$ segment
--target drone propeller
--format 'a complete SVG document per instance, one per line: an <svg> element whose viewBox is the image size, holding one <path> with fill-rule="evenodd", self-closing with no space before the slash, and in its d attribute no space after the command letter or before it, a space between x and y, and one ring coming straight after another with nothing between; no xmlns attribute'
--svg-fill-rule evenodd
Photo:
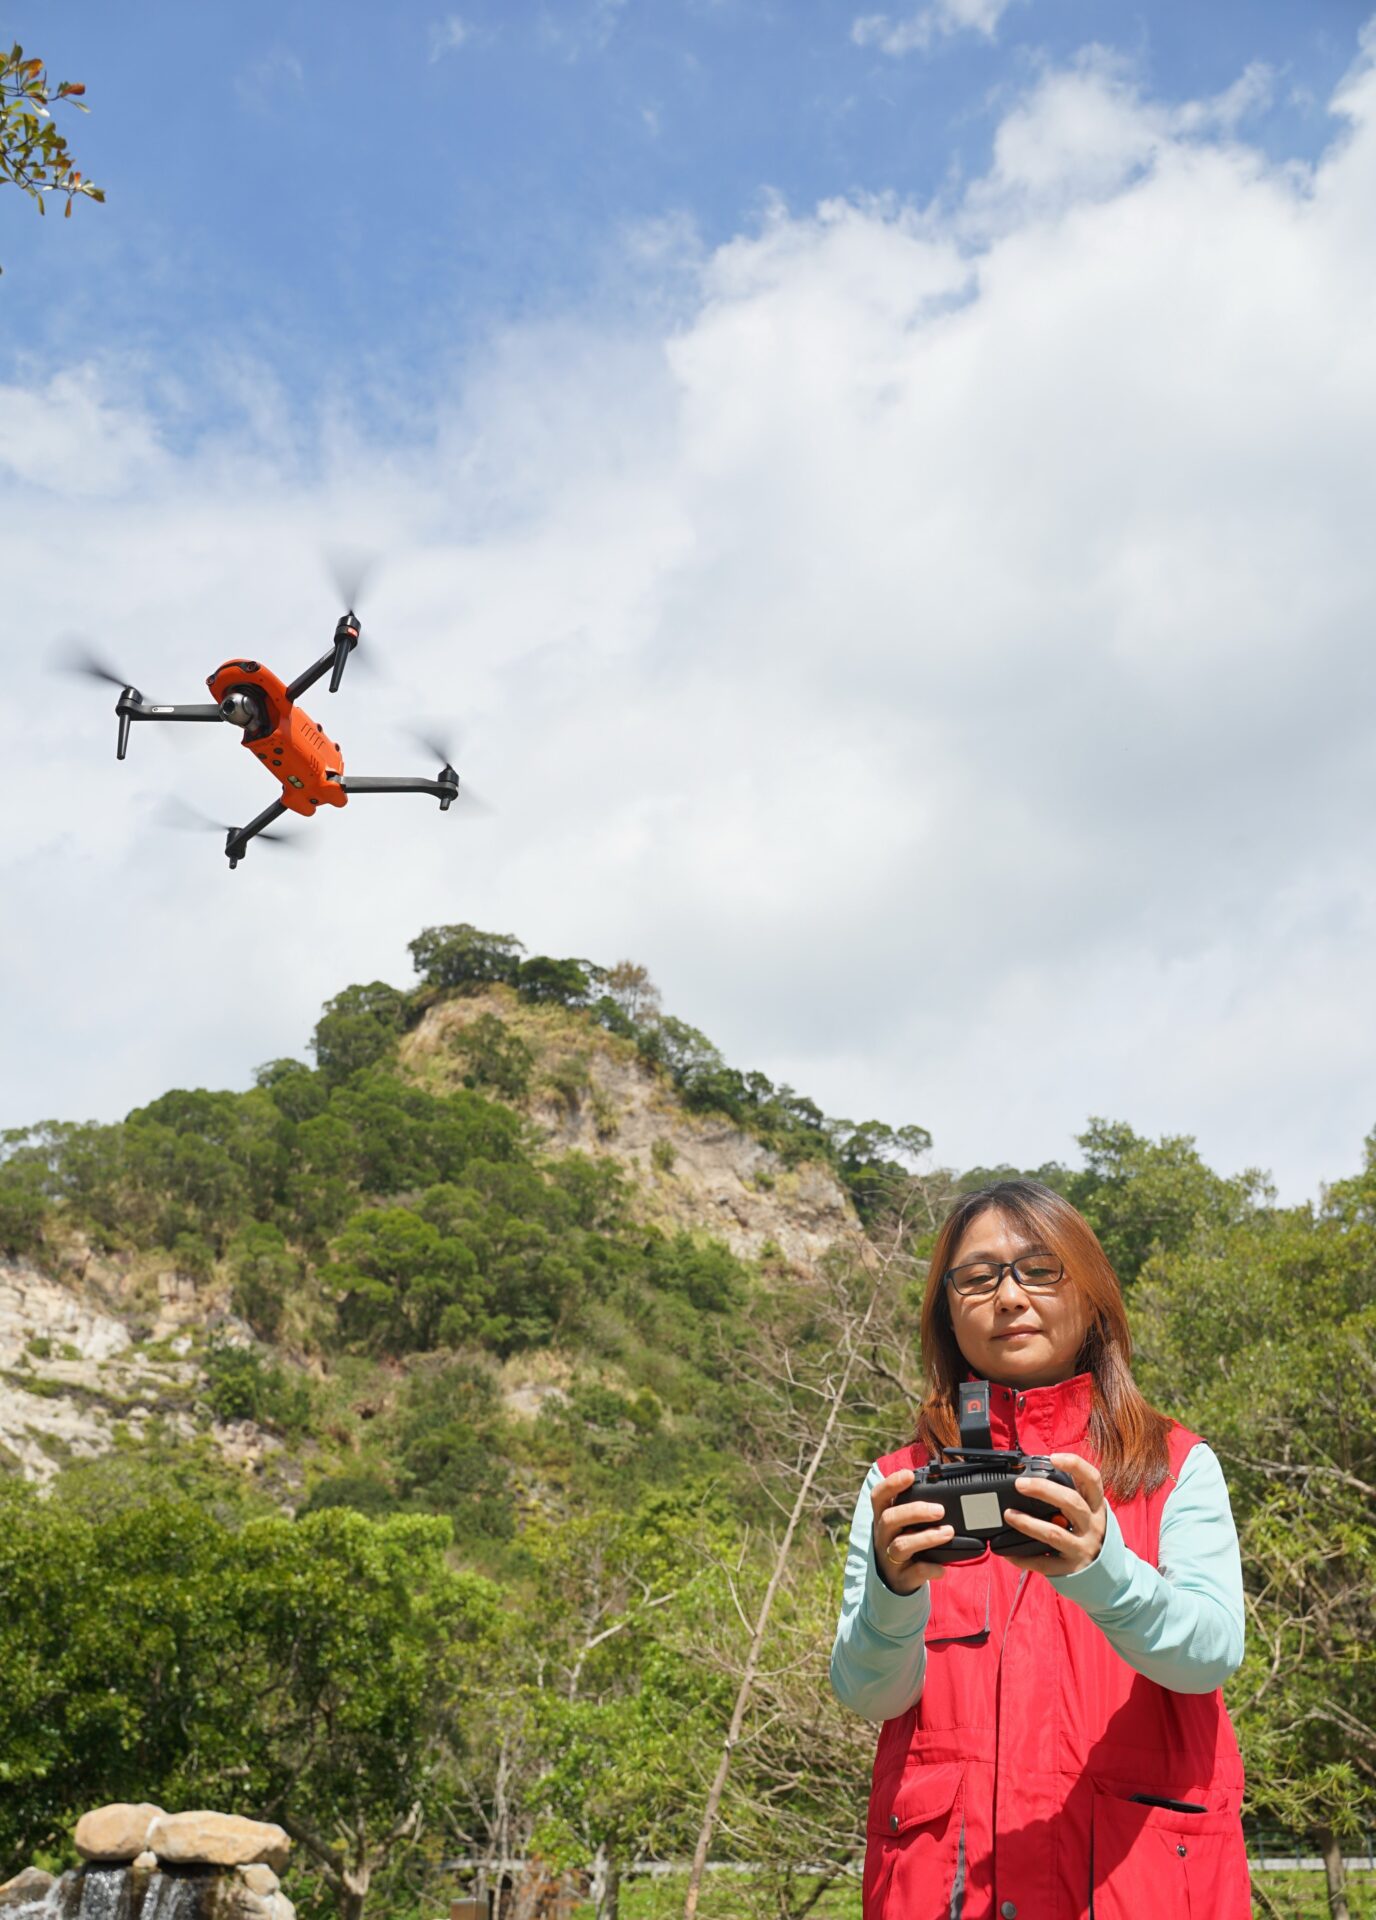
<svg viewBox="0 0 1376 1920"><path fill-rule="evenodd" d="M457 754L457 740L433 732L408 726L402 729L406 736L431 757L439 760L443 765L452 766Z"/></svg>
<svg viewBox="0 0 1376 1920"><path fill-rule="evenodd" d="M166 796L159 804L155 815L160 826L176 831L214 831L223 837L236 832L235 828L212 818L183 800L173 796ZM287 850L300 851L306 846L302 835L265 829L258 832L254 839L275 844Z"/></svg>
<svg viewBox="0 0 1376 1920"><path fill-rule="evenodd" d="M120 673L82 634L70 633L57 638L49 649L46 662L48 669L95 680L117 687L122 695L130 694L137 705L141 703L141 696L131 677ZM158 738L181 750L191 744L180 726L155 728ZM129 719L121 709L122 701L116 710L120 717L117 753L123 759L129 736Z"/></svg>
<svg viewBox="0 0 1376 1920"><path fill-rule="evenodd" d="M423 728L407 726L401 729L404 735L429 755L441 762L442 770L453 773L457 743L454 739ZM470 812L491 813L494 809L465 782L458 786L455 796L456 802Z"/></svg>
<svg viewBox="0 0 1376 1920"><path fill-rule="evenodd" d="M80 635L68 634L55 642L50 654L49 664L55 670L103 681L122 689L136 687L131 677L121 674Z"/></svg>
<svg viewBox="0 0 1376 1920"><path fill-rule="evenodd" d="M351 615L354 628L360 637L365 623L360 604L367 596L369 584L375 575L380 563L378 554L355 548L330 548L325 550L323 558L338 600L347 611L340 629L344 629ZM336 653L330 681L330 692L337 691L342 678L344 666L352 650L347 639L338 628L335 641ZM366 671L379 672L377 661L367 650L357 653L357 664Z"/></svg>
<svg viewBox="0 0 1376 1920"><path fill-rule="evenodd" d="M368 583L378 567L379 559L376 554L355 548L334 547L326 550L324 559L338 599L348 611L357 612L361 600L365 597Z"/></svg>

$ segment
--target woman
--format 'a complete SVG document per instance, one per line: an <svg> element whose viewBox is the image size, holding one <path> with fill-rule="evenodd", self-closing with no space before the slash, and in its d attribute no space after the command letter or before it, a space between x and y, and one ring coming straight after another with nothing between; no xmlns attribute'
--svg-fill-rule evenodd
<svg viewBox="0 0 1376 1920"><path fill-rule="evenodd" d="M1242 1660L1244 1628L1240 1559L1226 1488L1216 1459L1200 1439L1148 1406L1130 1377L1130 1341L1119 1283L1088 1222L1058 1193L1017 1179L965 1196L943 1227L934 1250L920 1322L928 1387L913 1443L872 1467L856 1507L832 1666L833 1685L842 1701L882 1726L873 1774L864 1887L864 1920L1247 1920L1252 1907L1240 1817L1243 1769L1219 1688ZM993 1446L1050 1456L1074 1487L1031 1478L1018 1486L1060 1509L1061 1525L1006 1509L1007 1523L1028 1537L1029 1552L942 1566L913 1556L952 1537L938 1506L908 1497L918 1467L959 1438L953 1406L960 1381L988 1379Z"/></svg>

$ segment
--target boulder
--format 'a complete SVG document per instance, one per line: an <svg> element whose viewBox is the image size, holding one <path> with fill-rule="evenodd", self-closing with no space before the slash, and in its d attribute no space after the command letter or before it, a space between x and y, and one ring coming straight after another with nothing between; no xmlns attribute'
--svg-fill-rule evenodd
<svg viewBox="0 0 1376 1920"><path fill-rule="evenodd" d="M249 1890L237 1875L213 1874L208 1884L203 1908L197 1910L204 1920L272 1920L276 1894L262 1896Z"/></svg>
<svg viewBox="0 0 1376 1920"><path fill-rule="evenodd" d="M0 1885L0 1912L41 1902L55 1883L54 1876L36 1868L30 1867L20 1872L17 1876Z"/></svg>
<svg viewBox="0 0 1376 1920"><path fill-rule="evenodd" d="M241 1880L250 1891L262 1897L278 1892L280 1884L279 1878L272 1868L264 1864L252 1864L239 1870Z"/></svg>
<svg viewBox="0 0 1376 1920"><path fill-rule="evenodd" d="M241 1874L214 1877L205 1912L205 1920L295 1920L295 1907L288 1897L276 1889L266 1892L255 1891L244 1883Z"/></svg>
<svg viewBox="0 0 1376 1920"><path fill-rule="evenodd" d="M148 1848L149 1827L164 1813L161 1807L148 1803L115 1803L87 1812L79 1820L74 1833L75 1847L84 1859L101 1862L131 1862Z"/></svg>
<svg viewBox="0 0 1376 1920"><path fill-rule="evenodd" d="M285 1866L292 1842L280 1826L207 1810L200 1810L161 1816L153 1821L146 1840L162 1864L181 1866L200 1865L239 1867L262 1863L279 1872Z"/></svg>

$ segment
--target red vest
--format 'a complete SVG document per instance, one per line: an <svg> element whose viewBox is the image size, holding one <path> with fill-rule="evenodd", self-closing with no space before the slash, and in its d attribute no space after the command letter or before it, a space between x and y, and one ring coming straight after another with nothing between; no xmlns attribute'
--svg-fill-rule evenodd
<svg viewBox="0 0 1376 1920"><path fill-rule="evenodd" d="M864 1920L1230 1920L1250 1920L1252 1910L1240 1812L1244 1771L1220 1691L1197 1696L1173 1692L1133 1671L1084 1612L1043 1579L987 1553L932 1582L923 1692L913 1707L881 1729L873 1776L864 1882ZM1068 1450L1088 1457L1089 1375L1026 1392L991 1386L992 1444L1041 1454ZM1127 1548L1156 1566L1161 1510L1196 1436L1173 1424L1169 1436L1170 1477L1156 1493L1113 1505ZM921 1448L908 1447L878 1462L883 1474L924 1463ZM1203 1805L1205 1813L1185 1814L1133 1802L1136 1794Z"/></svg>

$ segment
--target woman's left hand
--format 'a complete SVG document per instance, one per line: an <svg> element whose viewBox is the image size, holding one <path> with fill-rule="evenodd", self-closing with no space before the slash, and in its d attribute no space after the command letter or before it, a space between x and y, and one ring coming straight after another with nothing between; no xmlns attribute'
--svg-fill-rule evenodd
<svg viewBox="0 0 1376 1920"><path fill-rule="evenodd" d="M1054 1548L1054 1555L1001 1554L1010 1563L1057 1579L1089 1566L1097 1558L1106 1534L1106 1503L1102 1479L1098 1469L1073 1453L1055 1453L1050 1456L1053 1465L1068 1474L1074 1484L1069 1488L1039 1477L1021 1476L1015 1483L1017 1490L1057 1508L1065 1517L1067 1525L1035 1517L1011 1508L1004 1510L1005 1523L1037 1542Z"/></svg>

